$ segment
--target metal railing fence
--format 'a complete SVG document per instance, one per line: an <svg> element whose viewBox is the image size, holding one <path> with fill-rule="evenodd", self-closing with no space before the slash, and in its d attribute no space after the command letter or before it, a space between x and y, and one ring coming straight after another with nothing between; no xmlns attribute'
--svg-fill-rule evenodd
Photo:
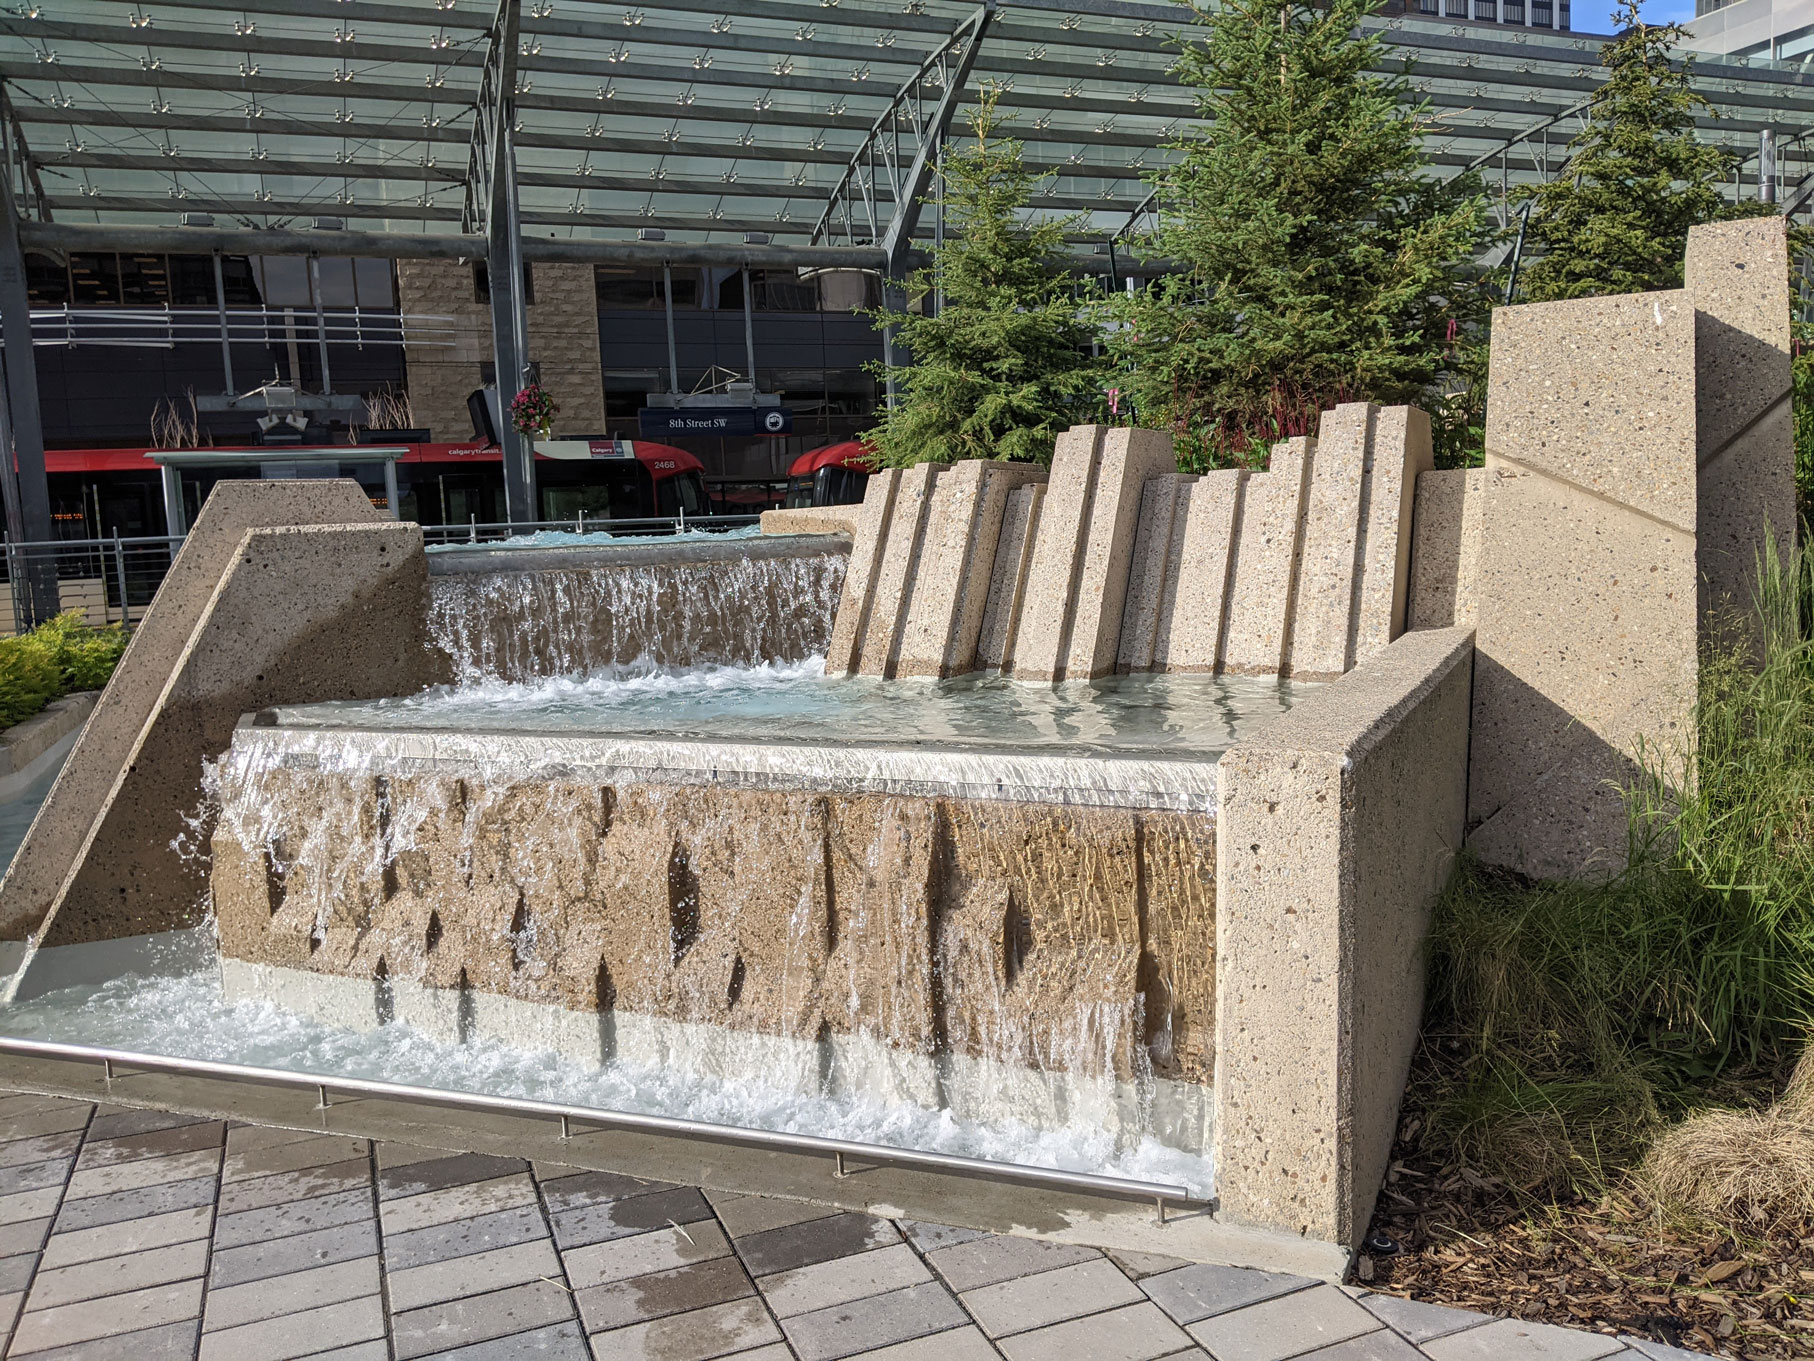
<svg viewBox="0 0 1814 1361"><path fill-rule="evenodd" d="M79 610L91 626L134 625L143 617L183 541L180 536L121 537L0 543L0 559L8 608L0 614L0 636L27 632L34 622L64 611ZM609 533L641 537L659 537L692 530L727 530L757 523L759 516L667 516L594 520L583 515L571 520L509 524L471 522L465 525L423 526L425 541L431 545L495 543L541 530L577 534Z"/></svg>
<svg viewBox="0 0 1814 1361"><path fill-rule="evenodd" d="M400 313L394 309L340 308L250 307L210 308L161 305L138 307L89 307L65 305L31 309L33 346L98 346L172 348L179 343L218 343L224 338L236 344L278 345L293 342L305 345L397 345L453 347L458 337L455 322L451 316Z"/></svg>

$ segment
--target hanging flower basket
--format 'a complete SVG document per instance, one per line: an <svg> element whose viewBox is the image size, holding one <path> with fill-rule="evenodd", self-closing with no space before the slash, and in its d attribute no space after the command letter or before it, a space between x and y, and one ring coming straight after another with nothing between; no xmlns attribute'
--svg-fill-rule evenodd
<svg viewBox="0 0 1814 1361"><path fill-rule="evenodd" d="M518 392L511 402L510 413L512 425L517 432L525 437L546 439L551 438L554 418L560 409L551 394L539 384L531 384Z"/></svg>

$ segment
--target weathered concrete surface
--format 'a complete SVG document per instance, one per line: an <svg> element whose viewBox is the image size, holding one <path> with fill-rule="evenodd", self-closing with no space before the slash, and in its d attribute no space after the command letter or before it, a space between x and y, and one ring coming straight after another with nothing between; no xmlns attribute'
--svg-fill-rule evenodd
<svg viewBox="0 0 1814 1361"><path fill-rule="evenodd" d="M843 534L855 538L860 511L860 505L804 507L764 510L760 518L760 530L765 535L796 535Z"/></svg>
<svg viewBox="0 0 1814 1361"><path fill-rule="evenodd" d="M1360 572L1358 548L1362 538L1363 487L1368 474L1377 408L1367 403L1342 404L1322 414L1317 438L1307 444L1307 469L1296 585L1283 669L1313 679L1330 679L1343 674L1351 663L1353 622Z"/></svg>
<svg viewBox="0 0 1814 1361"><path fill-rule="evenodd" d="M1479 564L1479 617L1469 804L1470 844L1483 859L1541 878L1608 874L1624 862L1628 819L1618 787L1635 777L1639 756L1677 772L1690 746L1697 659L1695 312L1685 293L1675 291L1503 308L1495 312L1486 433L1489 486Z"/></svg>
<svg viewBox="0 0 1814 1361"><path fill-rule="evenodd" d="M192 634L210 606L216 589L249 529L274 524L388 522L350 479L290 482L224 481L214 488L147 611L0 887L0 939L19 941L43 921L108 807L114 785L161 704L165 685L190 646ZM181 815L194 806L193 796L178 803L173 792L161 838L166 844L182 831ZM200 752L187 770L191 790L199 773Z"/></svg>
<svg viewBox="0 0 1814 1361"><path fill-rule="evenodd" d="M1424 471L1416 480L1414 538L1406 627L1415 630L1477 624L1479 614L1479 575L1488 488L1496 474L1485 468Z"/></svg>
<svg viewBox="0 0 1814 1361"><path fill-rule="evenodd" d="M1035 681L1086 680L1113 673L1144 487L1148 479L1177 471L1170 437L1157 432L1121 427L1079 426L1059 436L1040 522L1015 653L1014 678Z"/></svg>
<svg viewBox="0 0 1814 1361"><path fill-rule="evenodd" d="M892 645L885 675L908 677L950 677L976 670L979 643L994 576L995 560L1010 495L1024 486L1045 483L1047 471L1037 465L975 460L958 464L937 478L908 586L909 597L900 635Z"/></svg>
<svg viewBox="0 0 1814 1361"><path fill-rule="evenodd" d="M1362 519L1357 550L1357 582L1348 666L1377 654L1406 628L1416 485L1423 474L1434 469L1434 457L1430 419L1419 407L1401 406L1380 409L1374 417L1363 489Z"/></svg>
<svg viewBox="0 0 1814 1361"><path fill-rule="evenodd" d="M1756 566L1770 539L1779 560L1786 562L1795 545L1797 520L1792 419L1787 229L1782 217L1769 217L1691 227L1685 257L1685 290L1695 311L1696 428L1698 469L1697 546L1703 638L1724 636L1753 627L1745 615L1753 599Z"/></svg>
<svg viewBox="0 0 1814 1361"><path fill-rule="evenodd" d="M1467 724L1473 647L1470 629L1409 633L1332 685L1311 691L1271 726L1229 751L1221 761L1217 813L1216 1168L1223 1217L1352 1249L1364 1232L1387 1162L1422 1005L1422 940L1432 902L1446 882L1462 838L1467 781Z"/></svg>
<svg viewBox="0 0 1814 1361"><path fill-rule="evenodd" d="M373 525L286 526L248 529L204 609L139 734L100 801L97 815L38 932L41 945L58 945L173 929L199 920L208 870L183 847L201 848L209 838L200 785L202 761L226 749L240 713L273 703L368 698L411 693L437 674L423 634L421 601L426 574L420 527L387 521Z"/></svg>

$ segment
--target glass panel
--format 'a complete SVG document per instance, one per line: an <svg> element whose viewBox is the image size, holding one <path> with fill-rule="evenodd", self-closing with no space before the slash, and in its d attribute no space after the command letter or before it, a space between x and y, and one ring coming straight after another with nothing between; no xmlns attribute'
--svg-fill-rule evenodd
<svg viewBox="0 0 1814 1361"><path fill-rule="evenodd" d="M227 305L231 307L259 306L264 300L253 262L246 257L227 256L222 258L222 275Z"/></svg>
<svg viewBox="0 0 1814 1361"><path fill-rule="evenodd" d="M254 263L262 274L262 290L266 306L312 308L313 304L308 275L308 261L302 257L284 257L275 256L258 258Z"/></svg>
<svg viewBox="0 0 1814 1361"><path fill-rule="evenodd" d="M353 262L355 275L357 300L359 307L392 309L397 306L394 278L393 264L390 260L361 258Z"/></svg>
<svg viewBox="0 0 1814 1361"><path fill-rule="evenodd" d="M315 262L318 273L321 306L335 308L352 308L356 302L353 265L351 260L346 258L321 258Z"/></svg>

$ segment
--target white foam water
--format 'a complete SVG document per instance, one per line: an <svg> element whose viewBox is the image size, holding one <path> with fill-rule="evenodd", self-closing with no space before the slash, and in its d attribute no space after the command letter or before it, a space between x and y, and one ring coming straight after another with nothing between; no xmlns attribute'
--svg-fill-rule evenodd
<svg viewBox="0 0 1814 1361"><path fill-rule="evenodd" d="M371 1079L461 1092L544 1100L599 1110L667 1116L726 1126L811 1135L1030 1166L1097 1173L1186 1186L1195 1194L1209 1195L1213 1178L1210 1158L1165 1146L1149 1136L1118 1151L1114 1134L1096 1125L1041 1130L1008 1118L980 1124L909 1103L802 1093L771 1083L759 1072L708 1076L670 1066L618 1061L596 1068L547 1049L518 1048L489 1037L456 1044L433 1038L397 1020L362 1031L331 1026L263 999L226 999L216 959L196 968L188 942L145 940L137 968L100 982L62 987L4 1009L0 1022L10 1036L331 1076Z"/></svg>

